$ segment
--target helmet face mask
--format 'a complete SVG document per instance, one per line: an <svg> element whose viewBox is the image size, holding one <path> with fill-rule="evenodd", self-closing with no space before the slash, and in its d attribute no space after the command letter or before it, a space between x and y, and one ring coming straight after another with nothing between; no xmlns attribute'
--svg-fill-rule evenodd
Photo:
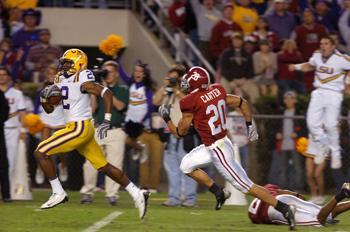
<svg viewBox="0 0 350 232"><path fill-rule="evenodd" d="M186 75L185 75L181 78L180 87L182 92L186 93L190 92L190 86L186 78Z"/></svg>

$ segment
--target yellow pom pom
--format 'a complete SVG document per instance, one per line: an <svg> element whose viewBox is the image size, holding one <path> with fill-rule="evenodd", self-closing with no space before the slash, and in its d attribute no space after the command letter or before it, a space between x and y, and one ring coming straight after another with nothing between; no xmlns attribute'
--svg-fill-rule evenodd
<svg viewBox="0 0 350 232"><path fill-rule="evenodd" d="M110 56L116 56L120 49L124 47L124 41L122 37L118 35L114 34L111 34L105 39L100 42L99 47L99 48L103 54Z"/></svg>
<svg viewBox="0 0 350 232"><path fill-rule="evenodd" d="M35 125L40 121L40 117L38 115L31 113L30 114L26 114L24 117L23 122L25 127L30 127Z"/></svg>
<svg viewBox="0 0 350 232"><path fill-rule="evenodd" d="M305 153L307 149L308 145L308 139L304 137L301 137L297 139L296 144L296 148L297 152L301 153Z"/></svg>
<svg viewBox="0 0 350 232"><path fill-rule="evenodd" d="M44 127L44 125L41 120L39 115L31 113L26 115L25 115L23 120L24 126L28 129L29 133L34 135L35 134L41 131Z"/></svg>

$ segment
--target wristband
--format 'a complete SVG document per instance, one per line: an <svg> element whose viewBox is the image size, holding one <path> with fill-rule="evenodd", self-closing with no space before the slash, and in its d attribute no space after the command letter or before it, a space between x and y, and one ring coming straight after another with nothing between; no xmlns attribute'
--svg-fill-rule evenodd
<svg viewBox="0 0 350 232"><path fill-rule="evenodd" d="M238 106L240 109L243 102L243 98L241 97L240 96L240 101Z"/></svg>
<svg viewBox="0 0 350 232"><path fill-rule="evenodd" d="M179 137L183 137L183 136L179 134L178 127L176 127L176 132Z"/></svg>
<svg viewBox="0 0 350 232"><path fill-rule="evenodd" d="M302 70L302 64L296 64L295 66L294 64L295 70L300 71Z"/></svg>
<svg viewBox="0 0 350 232"><path fill-rule="evenodd" d="M109 88L105 87L104 88L101 92L101 96L103 99L103 97L105 93L108 89Z"/></svg>
<svg viewBox="0 0 350 232"><path fill-rule="evenodd" d="M246 125L248 127L252 125L252 122L250 121L248 122L247 120Z"/></svg>
<svg viewBox="0 0 350 232"><path fill-rule="evenodd" d="M112 114L110 113L105 113L104 118L106 121L111 121Z"/></svg>

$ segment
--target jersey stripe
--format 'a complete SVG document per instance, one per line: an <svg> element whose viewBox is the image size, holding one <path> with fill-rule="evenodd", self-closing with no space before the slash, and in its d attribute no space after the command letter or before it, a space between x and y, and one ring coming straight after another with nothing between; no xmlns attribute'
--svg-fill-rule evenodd
<svg viewBox="0 0 350 232"><path fill-rule="evenodd" d="M73 135L72 136L68 138L68 135L67 138L63 140L62 138L60 142L58 141L54 143L56 144L51 144L54 146L52 146L47 149L46 153L55 148L64 144L65 143L66 143L80 136L83 132L85 128L85 123L84 121L80 121L81 123L81 127L80 132L78 128L79 134L78 132Z"/></svg>
<svg viewBox="0 0 350 232"><path fill-rule="evenodd" d="M73 126L72 130L66 132L56 137L55 136L51 136L51 137L45 140L41 143L39 145L37 149L38 150L39 150L44 146L51 142L53 140L58 139L64 136L68 135L73 132L77 129L77 122L74 123L74 128Z"/></svg>
<svg viewBox="0 0 350 232"><path fill-rule="evenodd" d="M317 75L315 75L319 81L323 84L324 84L331 81L336 79L340 77L346 73L347 72L342 72L340 73L324 79L322 79Z"/></svg>
<svg viewBox="0 0 350 232"><path fill-rule="evenodd" d="M229 165L225 159L224 155L220 149L220 148L217 147L217 150L218 148L219 152L214 148L213 149L220 161L223 166L226 170L233 178L240 186L248 191L250 190L249 186L242 181L239 177Z"/></svg>
<svg viewBox="0 0 350 232"><path fill-rule="evenodd" d="M38 150L43 153L47 153L50 150L60 145L73 139L78 136L83 132L84 128L84 121L78 121L80 122L76 122L76 127L71 131L63 136L59 136L55 138L48 143L43 146Z"/></svg>

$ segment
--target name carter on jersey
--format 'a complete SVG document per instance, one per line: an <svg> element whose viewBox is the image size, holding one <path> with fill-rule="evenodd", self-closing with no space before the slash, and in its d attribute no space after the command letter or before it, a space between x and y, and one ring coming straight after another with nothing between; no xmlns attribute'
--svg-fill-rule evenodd
<svg viewBox="0 0 350 232"><path fill-rule="evenodd" d="M211 91L200 97L203 102L206 103L209 101L210 101L218 97L222 94L219 89L216 88Z"/></svg>

